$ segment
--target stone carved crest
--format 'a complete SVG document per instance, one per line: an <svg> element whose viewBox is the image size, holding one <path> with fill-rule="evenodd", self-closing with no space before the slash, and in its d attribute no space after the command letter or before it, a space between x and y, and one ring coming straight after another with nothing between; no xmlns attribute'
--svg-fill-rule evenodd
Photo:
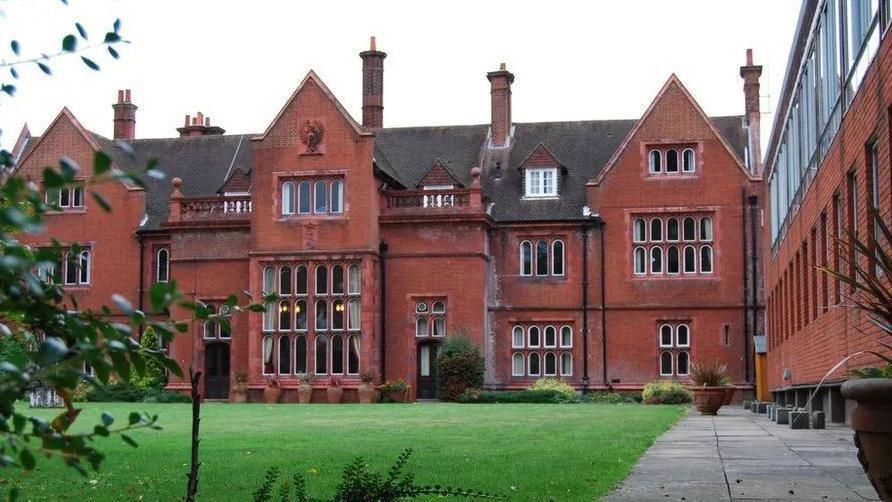
<svg viewBox="0 0 892 502"><path fill-rule="evenodd" d="M307 119L301 128L300 135L301 141L306 145L306 149L305 153L310 154L321 153L320 148L324 135L325 129L323 125L320 121Z"/></svg>
<svg viewBox="0 0 892 502"><path fill-rule="evenodd" d="M317 244L318 235L317 234L317 224L314 222L307 222L304 224L303 241L303 245L305 249L315 249Z"/></svg>

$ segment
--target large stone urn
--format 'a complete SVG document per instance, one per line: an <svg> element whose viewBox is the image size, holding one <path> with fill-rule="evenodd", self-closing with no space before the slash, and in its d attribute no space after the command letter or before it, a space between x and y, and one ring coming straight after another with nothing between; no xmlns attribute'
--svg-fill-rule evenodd
<svg viewBox="0 0 892 502"><path fill-rule="evenodd" d="M722 407L727 392L725 387L691 387L690 389L693 395L693 403L702 415L717 415L717 411Z"/></svg>
<svg viewBox="0 0 892 502"><path fill-rule="evenodd" d="M880 378L850 379L840 387L843 396L856 402L851 419L851 424L854 430L855 442L858 449L858 458L880 498L887 502L892 501L892 379Z"/></svg>

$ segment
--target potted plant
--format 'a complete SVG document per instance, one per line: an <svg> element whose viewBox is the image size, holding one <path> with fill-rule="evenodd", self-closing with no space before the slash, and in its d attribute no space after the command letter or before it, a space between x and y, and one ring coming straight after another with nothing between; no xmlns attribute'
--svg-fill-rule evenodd
<svg viewBox="0 0 892 502"><path fill-rule="evenodd" d="M303 373L298 375L298 402L301 404L307 404L311 403L312 399L313 387L312 388L311 380L307 374Z"/></svg>
<svg viewBox="0 0 892 502"><path fill-rule="evenodd" d="M273 378L269 378L266 383L267 384L263 391L264 401L268 404L274 404L278 402L282 392L281 388L277 379Z"/></svg>
<svg viewBox="0 0 892 502"><path fill-rule="evenodd" d="M852 307L865 313L872 324L879 328L882 339L876 340L880 346L879 351L861 351L882 359L886 365L858 369L849 371L851 378L842 385L841 392L844 397L857 402L850 421L855 433L855 443L858 449L858 458L881 499L887 501L892 500L892 289L890 285L892 277L892 256L888 251L892 245L892 232L876 211L871 210L871 222L877 230L875 247L854 238L838 241L846 256L854 256L854 260L847 264L855 270L853 274L826 269L822 270L850 286L855 293L844 297Z"/></svg>
<svg viewBox="0 0 892 502"><path fill-rule="evenodd" d="M722 381L722 385L725 390L725 394L723 404L723 406L730 405L732 401L735 389L732 385L730 378L726 378Z"/></svg>
<svg viewBox="0 0 892 502"><path fill-rule="evenodd" d="M234 403L247 403L247 384L248 380L247 373L243 371L237 371L234 375L234 384L231 390L231 395L230 400Z"/></svg>
<svg viewBox="0 0 892 502"><path fill-rule="evenodd" d="M408 402L408 395L407 397L409 386L403 379L398 379L394 381L387 381L382 385L378 387L378 389L388 402Z"/></svg>
<svg viewBox="0 0 892 502"><path fill-rule="evenodd" d="M340 403L343 395L343 389L341 386L341 382L340 378L336 377L331 377L329 381L329 385L327 389L327 397L329 404L336 404Z"/></svg>
<svg viewBox="0 0 892 502"><path fill-rule="evenodd" d="M375 399L377 392L374 385L375 375L371 372L365 370L360 377L362 382L357 390L358 397L360 404L370 404L375 401Z"/></svg>
<svg viewBox="0 0 892 502"><path fill-rule="evenodd" d="M694 385L690 389L693 394L693 402L702 415L716 415L718 410L723 404L726 394L726 388L724 384L727 380L727 365L717 360L712 360L702 364L691 364L690 377Z"/></svg>

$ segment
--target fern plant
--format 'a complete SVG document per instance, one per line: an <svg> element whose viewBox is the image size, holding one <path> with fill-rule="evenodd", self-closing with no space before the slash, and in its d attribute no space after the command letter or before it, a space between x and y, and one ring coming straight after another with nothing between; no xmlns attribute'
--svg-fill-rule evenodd
<svg viewBox="0 0 892 502"><path fill-rule="evenodd" d="M477 490L431 485L416 485L413 473L403 473L413 449L405 449L385 475L371 470L363 457L357 457L345 467L335 495L332 499L318 499L309 497L305 480L302 474L296 473L290 481L279 482L281 471L276 467L272 467L265 473L263 481L254 494L253 502L321 502L328 500L332 502L391 502L414 499L422 495L451 496L499 500L506 500L505 497ZM273 499L278 485L278 498Z"/></svg>

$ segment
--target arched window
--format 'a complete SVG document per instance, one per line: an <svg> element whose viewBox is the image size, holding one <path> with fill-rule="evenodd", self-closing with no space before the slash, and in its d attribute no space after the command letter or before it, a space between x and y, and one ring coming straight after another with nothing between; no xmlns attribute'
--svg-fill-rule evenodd
<svg viewBox="0 0 892 502"><path fill-rule="evenodd" d="M320 295L324 295L328 293L328 268L324 265L320 265L316 267L315 280L315 290L316 294Z"/></svg>
<svg viewBox="0 0 892 502"><path fill-rule="evenodd" d="M312 203L311 190L311 186L309 181L301 181L298 186L298 194L299 198L298 203L298 212L301 214L307 214L311 212Z"/></svg>
<svg viewBox="0 0 892 502"><path fill-rule="evenodd" d="M203 328L203 337L206 339L214 339L217 337L218 325L218 321L214 318L210 318L204 321ZM212 305L207 305L207 308L209 315L215 315L216 311L215 307Z"/></svg>
<svg viewBox="0 0 892 502"><path fill-rule="evenodd" d="M700 240L707 242L712 241L713 237L713 223L711 217L704 217L700 219Z"/></svg>
<svg viewBox="0 0 892 502"><path fill-rule="evenodd" d="M275 329L274 326L277 314L277 305L273 302L269 302L264 304L264 311L262 319L262 331L272 331Z"/></svg>
<svg viewBox="0 0 892 502"><path fill-rule="evenodd" d="M650 241L655 242L659 242L663 240L662 233L662 220L658 218L655 218L650 221Z"/></svg>
<svg viewBox="0 0 892 502"><path fill-rule="evenodd" d="M523 348L525 339L523 327L519 326L515 326L512 331L512 348Z"/></svg>
<svg viewBox="0 0 892 502"><path fill-rule="evenodd" d="M696 273L696 251L694 246L687 245L684 249L684 273Z"/></svg>
<svg viewBox="0 0 892 502"><path fill-rule="evenodd" d="M294 213L295 207L295 191L293 182L288 181L284 183L283 182L281 194L281 211L283 215L290 215Z"/></svg>
<svg viewBox="0 0 892 502"><path fill-rule="evenodd" d="M706 274L712 273L713 271L712 249L709 245L700 247L700 272Z"/></svg>
<svg viewBox="0 0 892 502"><path fill-rule="evenodd" d="M308 293L307 278L307 267L303 265L296 266L295 273L296 284L295 293L298 295L305 295Z"/></svg>
<svg viewBox="0 0 892 502"><path fill-rule="evenodd" d="M296 329L299 331L306 331L308 327L307 318L307 306L305 300L298 300L295 304Z"/></svg>
<svg viewBox="0 0 892 502"><path fill-rule="evenodd" d="M354 298L349 300L347 304L348 309L347 322L347 326L348 330L357 330L361 329L360 324L360 301Z"/></svg>
<svg viewBox="0 0 892 502"><path fill-rule="evenodd" d="M688 148L683 151L683 157L682 168L683 172L689 173L695 171L695 155L693 149Z"/></svg>
<svg viewBox="0 0 892 502"><path fill-rule="evenodd" d="M568 352L563 352L561 355L561 367L560 372L561 376L572 376L573 372L573 362L572 353Z"/></svg>
<svg viewBox="0 0 892 502"><path fill-rule="evenodd" d="M263 374L268 375L274 374L275 370L274 363L274 342L272 336L265 336L262 341Z"/></svg>
<svg viewBox="0 0 892 502"><path fill-rule="evenodd" d="M678 160L678 154L677 150L673 149L669 149L666 153L666 173L677 173L679 169Z"/></svg>
<svg viewBox="0 0 892 502"><path fill-rule="evenodd" d="M275 271L273 267L268 266L263 269L263 284L262 286L264 295L270 294L275 291Z"/></svg>
<svg viewBox="0 0 892 502"><path fill-rule="evenodd" d="M344 374L344 354L343 339L339 334L331 337L331 374Z"/></svg>
<svg viewBox="0 0 892 502"><path fill-rule="evenodd" d="M678 219L674 217L667 218L666 227L666 231L667 235L666 237L667 241L679 241L679 226Z"/></svg>
<svg viewBox="0 0 892 502"><path fill-rule="evenodd" d="M661 274L663 271L663 252L661 247L657 246L651 248L651 273L656 274Z"/></svg>
<svg viewBox="0 0 892 502"><path fill-rule="evenodd" d="M290 302L284 300L279 303L279 330L286 331L291 330L292 326L292 315L290 306Z"/></svg>
<svg viewBox="0 0 892 502"><path fill-rule="evenodd" d="M679 351L677 354L677 363L676 370L678 375L685 376L689 374L689 355L687 351Z"/></svg>
<svg viewBox="0 0 892 502"><path fill-rule="evenodd" d="M651 173L662 173L662 156L660 150L651 150L649 154L649 169Z"/></svg>
<svg viewBox="0 0 892 502"><path fill-rule="evenodd" d="M560 346L563 348L571 348L573 345L572 327L566 325L561 327L561 331Z"/></svg>
<svg viewBox="0 0 892 502"><path fill-rule="evenodd" d="M446 321L444 316L438 316L434 317L432 326L433 330L433 336L437 337L441 337L446 335Z"/></svg>
<svg viewBox="0 0 892 502"><path fill-rule="evenodd" d="M353 335L348 338L348 352L347 373L351 375L359 374L361 347L360 335Z"/></svg>
<svg viewBox="0 0 892 502"><path fill-rule="evenodd" d="M446 312L446 307L444 302L440 301L434 301L432 307L431 312L435 314L442 314Z"/></svg>
<svg viewBox="0 0 892 502"><path fill-rule="evenodd" d="M521 269L520 272L522 276L528 276L532 275L532 245L530 241L522 241L520 248L520 265Z"/></svg>
<svg viewBox="0 0 892 502"><path fill-rule="evenodd" d="M295 352L296 356L295 361L295 372L298 374L307 374L307 337L304 335L300 335L295 338Z"/></svg>
<svg viewBox="0 0 892 502"><path fill-rule="evenodd" d="M680 271L680 261L679 250L677 246L669 246L667 249L667 273L672 274L678 274Z"/></svg>
<svg viewBox="0 0 892 502"><path fill-rule="evenodd" d="M82 251L79 255L79 267L78 284L89 284L91 279L91 253L88 251Z"/></svg>
<svg viewBox="0 0 892 502"><path fill-rule="evenodd" d="M348 294L360 294L361 288L360 266L357 264L352 264L348 269Z"/></svg>
<svg viewBox="0 0 892 502"><path fill-rule="evenodd" d="M291 339L288 335L279 337L279 374L291 374Z"/></svg>
<svg viewBox="0 0 892 502"><path fill-rule="evenodd" d="M314 213L323 213L327 212L328 208L327 198L328 192L327 184L323 181L320 180L315 182L314 189L314 197L315 201L314 208Z"/></svg>
<svg viewBox="0 0 892 502"><path fill-rule="evenodd" d="M291 268L288 266L284 266L279 269L279 295L288 295L292 294L292 277Z"/></svg>
<svg viewBox="0 0 892 502"><path fill-rule="evenodd" d="M544 347L552 348L557 346L557 332L555 326L546 326L544 330Z"/></svg>
<svg viewBox="0 0 892 502"><path fill-rule="evenodd" d="M564 243L560 240L555 240L552 244L552 275L559 276L564 275Z"/></svg>
<svg viewBox="0 0 892 502"><path fill-rule="evenodd" d="M557 376L557 359L556 355L552 352L547 352L544 357L544 376Z"/></svg>
<svg viewBox="0 0 892 502"><path fill-rule="evenodd" d="M660 325L660 347L672 347L673 341L673 330L671 325L667 324Z"/></svg>
<svg viewBox="0 0 892 502"><path fill-rule="evenodd" d="M160 249L157 254L156 265L156 282L168 282L169 276L169 251L166 249Z"/></svg>
<svg viewBox="0 0 892 502"><path fill-rule="evenodd" d="M528 346L532 348L536 348L540 347L541 343L541 332L539 326L530 326L528 329Z"/></svg>
<svg viewBox="0 0 892 502"><path fill-rule="evenodd" d="M332 307L332 330L344 330L344 319L345 305L343 300L338 299L333 302Z"/></svg>
<svg viewBox="0 0 892 502"><path fill-rule="evenodd" d="M634 251L634 273L637 275L641 275L646 274L646 251L644 247L636 247Z"/></svg>
<svg viewBox="0 0 892 502"><path fill-rule="evenodd" d="M676 327L676 347L690 347L690 329L688 325L684 324L681 324Z"/></svg>
<svg viewBox="0 0 892 502"><path fill-rule="evenodd" d="M668 352L662 352L660 356L660 376L673 376L673 357L672 353L667 351Z"/></svg>
<svg viewBox="0 0 892 502"><path fill-rule="evenodd" d="M512 356L512 376L524 376L524 355L519 352L515 352Z"/></svg>
<svg viewBox="0 0 892 502"><path fill-rule="evenodd" d="M538 352L533 352L529 354L529 358L528 371L530 376L539 376L540 372L540 356Z"/></svg>
<svg viewBox="0 0 892 502"><path fill-rule="evenodd" d="M339 180L334 180L331 184L331 213L343 213L343 181Z"/></svg>
<svg viewBox="0 0 892 502"><path fill-rule="evenodd" d="M315 304L315 330L326 330L329 328L328 319L328 303L324 300L317 300Z"/></svg>
<svg viewBox="0 0 892 502"><path fill-rule="evenodd" d="M344 294L344 271L342 265L334 265L332 268L332 294Z"/></svg>
<svg viewBox="0 0 892 502"><path fill-rule="evenodd" d="M646 242L646 224L644 218L635 218L633 225L633 241L637 243L638 242Z"/></svg>
<svg viewBox="0 0 892 502"><path fill-rule="evenodd" d="M548 244L544 239L536 242L536 276L543 276L548 275Z"/></svg>
<svg viewBox="0 0 892 502"><path fill-rule="evenodd" d="M415 331L416 333L416 337L425 337L429 335L429 325L427 317L418 317L416 320L416 327Z"/></svg>
<svg viewBox="0 0 892 502"><path fill-rule="evenodd" d="M324 335L317 335L315 339L315 374L328 374L328 338Z"/></svg>
<svg viewBox="0 0 892 502"><path fill-rule="evenodd" d="M696 228L695 221L693 217L685 217L683 221L683 239L686 241L694 241L696 237Z"/></svg>

